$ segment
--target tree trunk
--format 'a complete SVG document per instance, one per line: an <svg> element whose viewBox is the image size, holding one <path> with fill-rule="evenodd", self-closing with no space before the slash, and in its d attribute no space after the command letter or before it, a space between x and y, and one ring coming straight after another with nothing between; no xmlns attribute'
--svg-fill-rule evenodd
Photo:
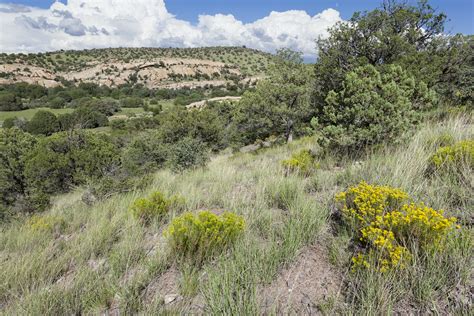
<svg viewBox="0 0 474 316"><path fill-rule="evenodd" d="M286 142L289 143L293 141L293 120L289 120L287 124L286 133L285 132Z"/></svg>

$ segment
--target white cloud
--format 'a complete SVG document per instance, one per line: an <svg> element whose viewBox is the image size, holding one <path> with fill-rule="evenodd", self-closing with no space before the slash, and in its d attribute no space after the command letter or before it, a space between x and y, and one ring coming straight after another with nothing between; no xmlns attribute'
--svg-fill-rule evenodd
<svg viewBox="0 0 474 316"><path fill-rule="evenodd" d="M238 20L232 15L200 15L197 25L176 18L168 12L163 0L136 0L132 1L114 0L68 0L67 5L57 1L48 9L42 9L16 5L0 4L0 52L27 52L48 51L62 49L74 49L112 47L170 47L227 46L245 46L272 52L279 48L287 47L301 51L307 56L315 54L315 39L319 36L326 36L327 28L342 20L339 12L333 9L327 9L314 16L310 16L304 11L271 12L268 16L251 23L244 23Z"/></svg>

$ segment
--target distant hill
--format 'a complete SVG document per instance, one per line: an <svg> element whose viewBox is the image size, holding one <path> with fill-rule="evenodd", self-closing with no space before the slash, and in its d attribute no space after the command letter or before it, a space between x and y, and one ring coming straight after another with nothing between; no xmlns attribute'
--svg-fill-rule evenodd
<svg viewBox="0 0 474 316"><path fill-rule="evenodd" d="M90 82L110 86L116 86L127 83L140 83L150 88L166 88L195 87L209 85L219 86L224 85L231 81L237 82L253 80L264 75L273 55L256 50L242 47L208 47L204 48L118 48L62 51L32 54L0 54L0 84L23 82L33 83L48 87L60 86L62 81L83 82Z"/></svg>

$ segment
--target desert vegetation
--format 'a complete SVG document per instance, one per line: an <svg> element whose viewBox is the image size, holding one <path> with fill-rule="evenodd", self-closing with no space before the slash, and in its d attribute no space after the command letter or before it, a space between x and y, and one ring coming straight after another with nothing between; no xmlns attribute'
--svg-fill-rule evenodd
<svg viewBox="0 0 474 316"><path fill-rule="evenodd" d="M0 61L71 70L91 62L104 62L112 57L124 60L171 57L215 60L247 67L251 74L266 73L255 85L235 82L224 87L169 89L147 87L134 80L116 87L92 83L64 82L60 86L47 88L22 82L0 86L0 105L5 113L36 110L27 117L5 117L0 133L0 312L7 314L327 314L452 314L467 315L472 312L474 171L474 121L472 106L473 36L443 34L446 17L424 0L415 5L386 0L378 9L355 14L349 23L336 24L327 39L318 39L319 57L315 64L303 64L302 54L284 48L272 56L242 48L162 49L118 49L24 55L2 55ZM240 101L207 102L201 107L185 108L191 102L225 95L240 95ZM250 59L269 61L257 71Z"/></svg>

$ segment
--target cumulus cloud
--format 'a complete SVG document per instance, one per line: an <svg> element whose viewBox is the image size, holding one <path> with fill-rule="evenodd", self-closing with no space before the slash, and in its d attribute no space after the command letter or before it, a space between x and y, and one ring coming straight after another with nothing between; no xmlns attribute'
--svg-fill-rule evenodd
<svg viewBox="0 0 474 316"><path fill-rule="evenodd" d="M304 11L271 12L268 16L250 23L244 23L238 20L232 15L200 15L196 25L177 18L167 11L164 0L136 0L132 1L112 0L68 0L66 4L59 2L53 3L49 9L44 9L8 4L0 4L0 52L33 52L66 49L100 48L105 47L186 47L213 46L245 46L271 52L279 48L288 47L302 52L308 56L315 54L315 38L327 35L327 28L332 26L341 19L339 12L333 9L327 9L312 17Z"/></svg>

